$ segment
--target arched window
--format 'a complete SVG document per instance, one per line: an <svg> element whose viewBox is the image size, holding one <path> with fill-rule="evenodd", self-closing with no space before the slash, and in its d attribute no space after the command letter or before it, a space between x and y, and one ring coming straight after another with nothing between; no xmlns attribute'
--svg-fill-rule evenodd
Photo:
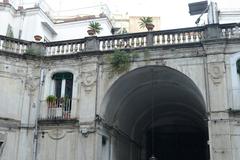
<svg viewBox="0 0 240 160"><path fill-rule="evenodd" d="M73 74L69 72L58 72L60 73L55 73L52 78L53 79L55 84L55 88L54 92L56 97L58 98L65 97L72 98L72 94L73 78Z"/></svg>
<svg viewBox="0 0 240 160"><path fill-rule="evenodd" d="M48 118L53 119L67 119L71 118L71 112L72 98L73 80L73 74L69 72L57 72L59 73L55 73L52 77L52 79L54 83L54 95L56 96L56 100L54 100L52 105L49 105L48 110Z"/></svg>

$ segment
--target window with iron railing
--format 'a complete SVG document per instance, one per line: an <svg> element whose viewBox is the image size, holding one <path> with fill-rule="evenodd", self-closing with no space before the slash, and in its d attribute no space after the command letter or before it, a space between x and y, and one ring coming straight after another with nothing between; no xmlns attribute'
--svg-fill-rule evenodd
<svg viewBox="0 0 240 160"><path fill-rule="evenodd" d="M50 104L48 101L48 119L67 119L71 118L70 114L71 114L72 97L73 81L73 74L69 72L57 72L59 73L55 73L52 77L52 79L54 83L54 98Z"/></svg>

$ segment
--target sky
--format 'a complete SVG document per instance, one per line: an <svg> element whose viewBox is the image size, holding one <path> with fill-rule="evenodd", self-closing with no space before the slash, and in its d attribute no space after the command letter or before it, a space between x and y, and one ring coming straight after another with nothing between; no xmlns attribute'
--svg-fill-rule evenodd
<svg viewBox="0 0 240 160"><path fill-rule="evenodd" d="M107 4L107 5L112 13L118 13L127 14L131 16L161 16L161 27L164 29L179 28L192 26L196 26L195 22L198 16L190 16L189 14L188 3L198 2L203 0L45 0L51 7L55 11L63 11L60 13L70 13L71 10L76 10L83 11L87 7L94 6L102 4ZM239 8L240 11L240 0L212 0L217 3L219 9ZM22 0L25 2L30 1L34 1L32 0ZM204 23L204 16L202 22L200 23Z"/></svg>

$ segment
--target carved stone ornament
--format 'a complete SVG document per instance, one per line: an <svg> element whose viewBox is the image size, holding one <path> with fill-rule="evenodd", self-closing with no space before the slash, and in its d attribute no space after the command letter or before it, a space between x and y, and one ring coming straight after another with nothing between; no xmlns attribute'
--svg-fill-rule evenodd
<svg viewBox="0 0 240 160"><path fill-rule="evenodd" d="M56 129L49 131L48 134L49 137L54 140L59 140L65 137L66 133L65 131L57 129Z"/></svg>
<svg viewBox="0 0 240 160"><path fill-rule="evenodd" d="M38 80L30 76L31 77L27 77L25 84L25 88L31 93L32 93L37 89L38 85Z"/></svg>
<svg viewBox="0 0 240 160"><path fill-rule="evenodd" d="M82 72L82 85L84 88L86 92L87 93L91 92L95 84L96 80L96 71L94 70L95 71Z"/></svg>
<svg viewBox="0 0 240 160"><path fill-rule="evenodd" d="M210 76L213 82L216 86L219 85L222 81L224 74L225 70L224 72L224 69L222 65L211 65L209 69Z"/></svg>

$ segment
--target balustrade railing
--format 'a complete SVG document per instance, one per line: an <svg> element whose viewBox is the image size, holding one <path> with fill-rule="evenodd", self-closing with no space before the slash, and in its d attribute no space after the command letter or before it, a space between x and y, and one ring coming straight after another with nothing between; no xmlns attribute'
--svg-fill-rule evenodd
<svg viewBox="0 0 240 160"><path fill-rule="evenodd" d="M38 48L35 46L41 46L41 54L44 50L44 56L62 55L80 53L90 51L105 51L118 49L131 48L137 48L153 46L157 46L170 45L192 43L214 38L240 38L240 29L239 31L240 24L232 23L230 24L217 24L198 27L185 28L168 30L145 32L126 34L109 36L99 37L87 37L83 39L79 39L71 40L50 42L42 43L38 43L20 40L19 39L9 38L4 36L0 36L0 50L21 54L23 54L30 48Z"/></svg>
<svg viewBox="0 0 240 160"><path fill-rule="evenodd" d="M148 32L144 32L140 33L126 34L110 36L100 37L98 38L99 42L99 50L103 51L104 50L111 50L118 49L131 48L146 47L147 45L147 38Z"/></svg>
<svg viewBox="0 0 240 160"><path fill-rule="evenodd" d="M56 55L72 54L82 52L86 51L85 50L85 40L83 39L78 39L76 40L59 41L53 42L49 42L45 43L46 50L46 54L47 56Z"/></svg>
<svg viewBox="0 0 240 160"><path fill-rule="evenodd" d="M2 50L15 53L21 54L25 53L26 49L30 46L31 42L17 39L12 38L0 35L0 50Z"/></svg>
<svg viewBox="0 0 240 160"><path fill-rule="evenodd" d="M156 32L153 32L154 36L154 44L152 45L164 45L179 44L190 43L194 42L198 42L204 39L204 33L205 27L195 27L191 28L179 29L160 31Z"/></svg>
<svg viewBox="0 0 240 160"><path fill-rule="evenodd" d="M240 38L240 28L239 30L240 24L238 23L239 24L233 23L229 24L221 24L219 25L220 31L220 36L223 38Z"/></svg>

